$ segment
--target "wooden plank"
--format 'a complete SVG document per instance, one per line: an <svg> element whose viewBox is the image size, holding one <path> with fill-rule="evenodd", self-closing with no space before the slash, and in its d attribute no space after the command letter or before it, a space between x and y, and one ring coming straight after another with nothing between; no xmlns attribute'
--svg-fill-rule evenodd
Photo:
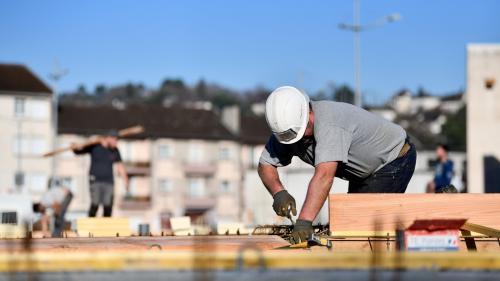
<svg viewBox="0 0 500 281"><path fill-rule="evenodd" d="M467 222L461 228L470 232L473 231L477 233L480 233L487 236L491 237L500 238L500 230L485 226Z"/></svg>
<svg viewBox="0 0 500 281"><path fill-rule="evenodd" d="M335 236L335 231L394 231L399 222L404 227L408 227L415 219L448 218L466 218L469 222L495 228L500 228L500 221L498 217L500 210L500 194L332 194L329 198L329 211L330 229Z"/></svg>
<svg viewBox="0 0 500 281"><path fill-rule="evenodd" d="M9 238L22 238L26 237L26 229L25 227L13 224L0 224L0 239Z"/></svg>
<svg viewBox="0 0 500 281"><path fill-rule="evenodd" d="M54 251L59 252L92 251L99 251L103 250L110 251L158 250L169 251L197 251L201 252L222 251L239 251L244 249L255 250L268 250L283 246L290 245L287 241L277 236L270 236L264 235L260 236L239 235L241 236L222 235L224 236L176 236L154 237L116 237L94 238L58 238L32 239L30 249L35 252L50 252ZM23 239L15 239L13 240L0 240L0 252L7 251L23 251L25 247Z"/></svg>
<svg viewBox="0 0 500 281"><path fill-rule="evenodd" d="M240 270L244 269L289 270L326 270L333 269L356 270L378 269L407 270L420 270L424 269L433 271L448 270L500 270L500 253L478 253L458 252L428 253L394 252L377 254L376 259L371 253L361 252L313 252L305 250L292 254L286 254L282 251L246 252L221 252L199 253L171 251L132 251L125 254L117 252L102 251L98 252L48 253L22 253L14 255L7 253L0 253L0 272L4 273L25 272L49 272L62 271L66 272L79 271L89 272L94 271L121 271L144 270L170 271L189 270Z"/></svg>
<svg viewBox="0 0 500 281"><path fill-rule="evenodd" d="M79 218L76 222L77 233L81 237L113 237L117 235L117 233L121 236L130 236L131 234L128 218Z"/></svg>

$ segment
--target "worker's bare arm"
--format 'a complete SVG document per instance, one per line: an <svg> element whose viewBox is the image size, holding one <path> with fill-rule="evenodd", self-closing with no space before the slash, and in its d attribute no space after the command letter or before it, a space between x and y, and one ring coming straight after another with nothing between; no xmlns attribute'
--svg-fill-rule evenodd
<svg viewBox="0 0 500 281"><path fill-rule="evenodd" d="M122 178L124 182L127 193L129 190L129 180L128 175L125 168L124 164L122 162L118 162L114 165L116 165L117 170L119 174Z"/></svg>
<svg viewBox="0 0 500 281"><path fill-rule="evenodd" d="M43 236L44 237L51 237L49 229L49 217L48 215L44 213L41 218L40 220Z"/></svg>
<svg viewBox="0 0 500 281"><path fill-rule="evenodd" d="M305 201L302 209L299 216L299 219L310 221L313 221L319 212L325 201L328 195L331 188L338 164L337 162L324 162L326 163L321 163L316 166L314 175L311 180L309 184L307 193Z"/></svg>
<svg viewBox="0 0 500 281"><path fill-rule="evenodd" d="M264 185L272 196L273 196L278 192L282 190L284 190L284 188L279 178L279 175L276 167L271 165L259 163L258 169L258 173Z"/></svg>

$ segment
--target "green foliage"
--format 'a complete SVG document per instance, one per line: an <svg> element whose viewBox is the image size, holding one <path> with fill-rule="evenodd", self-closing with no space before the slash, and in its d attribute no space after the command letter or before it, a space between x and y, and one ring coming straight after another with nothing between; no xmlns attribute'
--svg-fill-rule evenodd
<svg viewBox="0 0 500 281"><path fill-rule="evenodd" d="M212 102L213 103L215 107L222 108L226 106L234 105L239 103L239 102L236 96L229 94L231 93L225 92L220 92L213 97Z"/></svg>
<svg viewBox="0 0 500 281"><path fill-rule="evenodd" d="M466 105L459 110L459 111L454 114L448 116L446 123L442 126L442 134L447 143L452 150L459 150L464 151L466 148Z"/></svg>
<svg viewBox="0 0 500 281"><path fill-rule="evenodd" d="M344 84L339 87L336 87L334 91L333 98L335 101L348 103L353 104L354 104L354 99L355 95L353 90L348 86L348 85Z"/></svg>

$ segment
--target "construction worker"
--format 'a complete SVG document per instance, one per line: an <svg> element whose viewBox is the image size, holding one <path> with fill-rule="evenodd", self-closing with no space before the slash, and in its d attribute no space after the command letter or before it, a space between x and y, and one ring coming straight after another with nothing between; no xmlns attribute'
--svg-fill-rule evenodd
<svg viewBox="0 0 500 281"><path fill-rule="evenodd" d="M99 143L90 146L80 147L74 143L72 146L73 152L78 155L89 153L91 157L91 162L89 174L89 179L91 202L90 208L88 214L89 217L95 217L100 204L103 204L103 217L111 217L112 212L114 193L114 184L113 165L115 165L118 172L124 181L127 195L129 191L129 182L125 167L122 162L120 153L117 147L117 141L118 133L115 131L110 131L107 135L101 138Z"/></svg>
<svg viewBox="0 0 500 281"><path fill-rule="evenodd" d="M62 187L52 179L49 182L49 188L42 196L40 202L33 204L33 211L42 215L40 220L43 234L44 237L61 237L62 231L64 230L65 216L67 209L72 200L73 196L70 190L66 187ZM52 232L49 231L52 227Z"/></svg>
<svg viewBox="0 0 500 281"><path fill-rule="evenodd" d="M284 216L297 215L295 199L289 194L281 182L276 168L290 164L293 156L297 156L303 161L315 167L314 175L310 181L306 197L292 233L292 243L305 242L313 232L312 223L326 200L335 176L349 181L348 193L404 193L413 174L416 160L416 151L414 145L410 142L404 129L374 114L349 104L330 101L310 101L308 96L294 87L285 86L277 89L271 93L266 102L266 120L273 133L267 143L260 158L258 170L261 180L274 199L273 208L277 215Z"/></svg>
<svg viewBox="0 0 500 281"><path fill-rule="evenodd" d="M435 174L433 180L428 183L427 188L427 193L455 193L457 192L455 187L450 184L454 175L454 165L453 161L448 158L448 146L444 144L439 144L436 149L437 163L435 169Z"/></svg>

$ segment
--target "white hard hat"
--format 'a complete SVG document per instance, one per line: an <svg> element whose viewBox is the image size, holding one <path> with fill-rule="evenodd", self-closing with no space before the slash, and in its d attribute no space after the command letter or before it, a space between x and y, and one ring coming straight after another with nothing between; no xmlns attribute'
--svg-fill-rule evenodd
<svg viewBox="0 0 500 281"><path fill-rule="evenodd" d="M302 138L305 132L309 118L309 97L294 87L288 86L282 86L272 92L267 99L266 104L266 120L271 130L279 142L286 144L291 144L296 142Z"/></svg>

